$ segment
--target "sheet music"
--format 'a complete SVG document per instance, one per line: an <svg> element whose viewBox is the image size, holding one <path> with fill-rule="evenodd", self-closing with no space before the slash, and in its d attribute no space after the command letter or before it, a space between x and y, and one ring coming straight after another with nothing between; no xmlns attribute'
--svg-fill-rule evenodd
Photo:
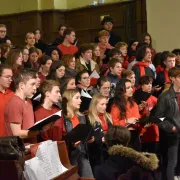
<svg viewBox="0 0 180 180"><path fill-rule="evenodd" d="M39 101L39 103L42 95L40 94L33 99L34 100Z"/></svg>
<svg viewBox="0 0 180 180"><path fill-rule="evenodd" d="M91 73L90 78L98 78L96 79L100 78L100 77L96 70L95 70Z"/></svg>
<svg viewBox="0 0 180 180"><path fill-rule="evenodd" d="M47 144L48 146L48 141L44 142L46 143L41 143L38 148L36 155L36 157L38 157L41 162L41 166L45 172L49 180L50 179L54 178L54 171L52 166L50 157L49 157L47 149L48 148Z"/></svg>
<svg viewBox="0 0 180 180"><path fill-rule="evenodd" d="M84 97L88 98L92 98L89 94L88 92L85 92L82 88L81 92L81 96Z"/></svg>
<svg viewBox="0 0 180 180"><path fill-rule="evenodd" d="M53 141L49 140L43 142L39 145L36 153L36 157L33 158L29 160L25 161L25 169L24 176L25 176L27 180L50 180L58 176L67 170L69 170L63 166L59 158L58 148L57 145L57 141Z"/></svg>
<svg viewBox="0 0 180 180"><path fill-rule="evenodd" d="M61 117L61 114L62 110L61 110L57 112L39 121L34 124L35 125L40 123L46 119L47 119L52 116L55 115L57 115Z"/></svg>

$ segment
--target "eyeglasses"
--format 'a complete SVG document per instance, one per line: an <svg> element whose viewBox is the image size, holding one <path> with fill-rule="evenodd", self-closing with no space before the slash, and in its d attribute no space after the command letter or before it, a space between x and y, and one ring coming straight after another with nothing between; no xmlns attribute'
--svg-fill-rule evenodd
<svg viewBox="0 0 180 180"><path fill-rule="evenodd" d="M0 77L4 77L4 78L12 80L13 76L2 76Z"/></svg>
<svg viewBox="0 0 180 180"><path fill-rule="evenodd" d="M6 33L7 31L0 30L0 33Z"/></svg>
<svg viewBox="0 0 180 180"><path fill-rule="evenodd" d="M100 89L105 90L110 90L112 88L110 87L103 87Z"/></svg>

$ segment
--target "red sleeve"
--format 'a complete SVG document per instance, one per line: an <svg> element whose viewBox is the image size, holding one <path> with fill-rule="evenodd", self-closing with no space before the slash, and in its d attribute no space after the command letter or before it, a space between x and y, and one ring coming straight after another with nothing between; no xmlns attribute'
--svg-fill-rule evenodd
<svg viewBox="0 0 180 180"><path fill-rule="evenodd" d="M113 105L111 109L111 114L113 122L113 125L117 125L126 126L127 124L125 121L125 119L121 119L120 115L120 111L118 107L115 105Z"/></svg>
<svg viewBox="0 0 180 180"><path fill-rule="evenodd" d="M7 114L9 123L15 123L22 124L23 118L22 114L23 110L23 109L22 105L20 101L12 101L12 102L8 104L8 110L6 114Z"/></svg>

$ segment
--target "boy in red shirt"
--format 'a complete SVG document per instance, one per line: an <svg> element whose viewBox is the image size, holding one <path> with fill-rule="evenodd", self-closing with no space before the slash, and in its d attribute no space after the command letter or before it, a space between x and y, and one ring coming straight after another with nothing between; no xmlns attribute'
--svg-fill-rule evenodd
<svg viewBox="0 0 180 180"><path fill-rule="evenodd" d="M66 30L65 28L63 35L64 39L63 43L57 46L62 53L62 55L69 54L75 54L78 50L78 48L76 46L72 45L74 43L75 39L75 30L71 28L67 28Z"/></svg>
<svg viewBox="0 0 180 180"><path fill-rule="evenodd" d="M52 80L46 80L42 83L40 91L42 96L42 102L43 102L40 107L39 106L35 112L35 118L36 122L49 116L61 110L53 105L58 103L61 97L60 90L60 86L59 82ZM57 141L62 139L63 123L62 119L58 119L54 124L51 129L48 130L44 132L41 136L43 140L47 140L51 139L52 140Z"/></svg>

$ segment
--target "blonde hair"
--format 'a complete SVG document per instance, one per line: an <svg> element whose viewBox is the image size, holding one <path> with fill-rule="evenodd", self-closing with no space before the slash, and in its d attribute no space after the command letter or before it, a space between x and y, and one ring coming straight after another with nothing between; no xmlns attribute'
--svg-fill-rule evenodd
<svg viewBox="0 0 180 180"><path fill-rule="evenodd" d="M115 48L119 49L123 47L124 46L128 47L127 43L123 42L117 42L119 43L115 44Z"/></svg>
<svg viewBox="0 0 180 180"><path fill-rule="evenodd" d="M97 104L98 104L100 100L104 99L108 99L107 98L100 94L95 94L92 99L90 104L88 116L89 120L91 124L91 125L95 126L96 121L97 122L101 124L102 124L102 123L99 117L98 118ZM112 118L110 114L106 112L103 115L106 122L109 121L113 124L112 122Z"/></svg>
<svg viewBox="0 0 180 180"><path fill-rule="evenodd" d="M72 118L74 115L75 114L81 116L83 115L79 112L79 109L74 109L73 105L72 104L72 100L74 96L78 93L80 92L76 89L67 89L69 90L65 90L65 93L64 91L62 98L63 96L62 101L62 110L65 112L63 112L66 117L68 118Z"/></svg>
<svg viewBox="0 0 180 180"><path fill-rule="evenodd" d="M27 39L28 39L30 35L34 35L35 36L33 32L28 32L25 37L25 42L27 45Z"/></svg>

